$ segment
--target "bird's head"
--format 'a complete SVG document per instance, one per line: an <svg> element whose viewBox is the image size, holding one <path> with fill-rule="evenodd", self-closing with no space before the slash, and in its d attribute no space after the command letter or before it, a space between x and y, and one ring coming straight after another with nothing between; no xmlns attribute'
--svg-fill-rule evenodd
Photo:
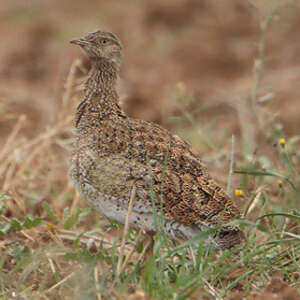
<svg viewBox="0 0 300 300"><path fill-rule="evenodd" d="M71 40L70 43L80 46L86 54L91 61L105 60L109 63L115 64L119 68L121 64L122 54L122 45L120 41L117 36L112 33L104 31L99 30L88 34L83 37Z"/></svg>

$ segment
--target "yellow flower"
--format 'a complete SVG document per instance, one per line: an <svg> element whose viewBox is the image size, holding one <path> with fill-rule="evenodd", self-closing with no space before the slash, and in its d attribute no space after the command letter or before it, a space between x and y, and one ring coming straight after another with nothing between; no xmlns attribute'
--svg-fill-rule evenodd
<svg viewBox="0 0 300 300"><path fill-rule="evenodd" d="M286 142L287 141L283 138L282 137L279 141L279 143L283 148L285 146Z"/></svg>
<svg viewBox="0 0 300 300"><path fill-rule="evenodd" d="M238 197L242 197L243 195L243 190L239 189L236 189L235 191L235 195Z"/></svg>
<svg viewBox="0 0 300 300"><path fill-rule="evenodd" d="M49 230L54 231L57 229L57 226L50 222L47 222L46 225Z"/></svg>

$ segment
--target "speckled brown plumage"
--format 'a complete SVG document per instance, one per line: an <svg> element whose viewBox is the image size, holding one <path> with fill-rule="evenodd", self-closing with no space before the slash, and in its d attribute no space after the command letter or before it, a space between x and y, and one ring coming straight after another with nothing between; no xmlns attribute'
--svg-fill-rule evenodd
<svg viewBox="0 0 300 300"><path fill-rule="evenodd" d="M100 211L109 218L121 223L125 221L132 185L136 186L136 192L130 217L130 226L137 228L143 228L148 231L155 231L153 212L153 204L163 212L164 225L166 232L175 238L190 238L209 227L222 226L220 233L212 238L214 245L220 248L229 248L243 241L243 234L238 228L225 225L239 215L239 211L222 189L209 175L206 168L198 157L193 153L189 144L156 124L128 117L119 106L115 85L121 62L122 46L118 38L113 33L98 31L70 42L81 47L91 60L92 68L88 79L85 85L83 101L78 106L75 120L77 135L70 173L73 180L78 190L91 206Z"/></svg>

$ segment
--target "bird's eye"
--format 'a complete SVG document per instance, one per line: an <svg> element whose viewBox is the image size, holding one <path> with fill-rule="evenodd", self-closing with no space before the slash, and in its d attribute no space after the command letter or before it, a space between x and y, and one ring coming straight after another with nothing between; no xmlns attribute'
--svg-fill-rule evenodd
<svg viewBox="0 0 300 300"><path fill-rule="evenodd" d="M102 39L101 42L103 45L107 44L108 41L106 39Z"/></svg>

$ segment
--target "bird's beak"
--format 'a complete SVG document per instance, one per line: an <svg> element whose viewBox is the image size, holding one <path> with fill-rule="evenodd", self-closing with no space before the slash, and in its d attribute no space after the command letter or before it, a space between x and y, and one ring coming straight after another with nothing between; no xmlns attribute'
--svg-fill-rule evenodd
<svg viewBox="0 0 300 300"><path fill-rule="evenodd" d="M81 46L84 46L89 44L89 42L82 38L77 38L79 39L74 39L70 41L70 43Z"/></svg>

